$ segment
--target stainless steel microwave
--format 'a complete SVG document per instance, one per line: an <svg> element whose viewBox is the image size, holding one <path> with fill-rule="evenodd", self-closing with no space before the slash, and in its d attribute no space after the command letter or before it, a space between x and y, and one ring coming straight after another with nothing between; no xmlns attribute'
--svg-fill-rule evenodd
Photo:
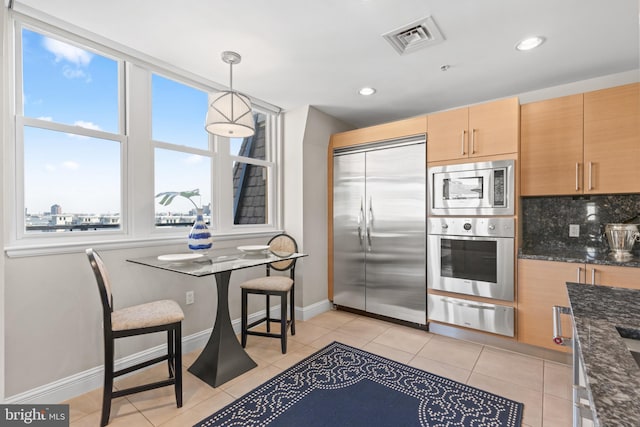
<svg viewBox="0 0 640 427"><path fill-rule="evenodd" d="M514 160L503 160L501 161L481 162L431 167L428 171L428 177L430 193L429 202L429 214L450 216L461 215L477 215L481 216L514 215Z"/></svg>

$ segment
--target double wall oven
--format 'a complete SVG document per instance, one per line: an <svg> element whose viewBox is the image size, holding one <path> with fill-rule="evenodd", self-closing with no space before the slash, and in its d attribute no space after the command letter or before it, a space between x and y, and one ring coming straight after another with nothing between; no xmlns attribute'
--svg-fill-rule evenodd
<svg viewBox="0 0 640 427"><path fill-rule="evenodd" d="M429 319L507 336L514 336L514 307L515 222L514 217L514 160L474 163L430 168L428 173L430 194L429 207L430 216L427 229L428 264L427 275L428 288L440 292L429 292L427 296ZM468 295L481 298L469 299Z"/></svg>

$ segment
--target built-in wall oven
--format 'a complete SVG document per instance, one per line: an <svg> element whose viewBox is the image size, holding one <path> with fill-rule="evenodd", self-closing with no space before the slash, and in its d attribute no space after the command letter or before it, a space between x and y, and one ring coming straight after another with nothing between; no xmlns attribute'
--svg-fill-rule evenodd
<svg viewBox="0 0 640 427"><path fill-rule="evenodd" d="M461 296L470 295L498 300L494 304L449 297L437 294L428 294L428 310L430 319L510 336L514 335L514 314L512 305L500 305L500 301L512 302L514 298L514 265L515 261L514 240L515 235L513 218L497 217L475 217L471 218L451 217L433 217L428 220L427 254L428 260L427 282L429 289L455 293Z"/></svg>

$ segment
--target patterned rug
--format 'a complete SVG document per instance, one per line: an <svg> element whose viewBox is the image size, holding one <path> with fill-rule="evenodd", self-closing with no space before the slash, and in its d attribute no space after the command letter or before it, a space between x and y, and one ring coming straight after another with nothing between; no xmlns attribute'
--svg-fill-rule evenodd
<svg viewBox="0 0 640 427"><path fill-rule="evenodd" d="M230 426L304 426L361 427L396 426L521 426L523 409L523 404L346 345L334 342L268 381L199 423L195 427Z"/></svg>

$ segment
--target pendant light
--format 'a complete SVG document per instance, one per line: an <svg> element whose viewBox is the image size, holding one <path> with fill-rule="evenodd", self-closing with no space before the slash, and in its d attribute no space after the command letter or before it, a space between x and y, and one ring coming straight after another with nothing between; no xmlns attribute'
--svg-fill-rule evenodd
<svg viewBox="0 0 640 427"><path fill-rule="evenodd" d="M238 53L230 51L224 51L221 56L223 61L230 65L230 79L229 90L220 92L214 95L213 100L209 106L206 117L205 126L206 131L212 134L227 137L248 137L253 135L255 131L251 103L248 97L237 92L233 91L232 83L233 79L232 72L233 65L237 64L241 61L241 57Z"/></svg>

